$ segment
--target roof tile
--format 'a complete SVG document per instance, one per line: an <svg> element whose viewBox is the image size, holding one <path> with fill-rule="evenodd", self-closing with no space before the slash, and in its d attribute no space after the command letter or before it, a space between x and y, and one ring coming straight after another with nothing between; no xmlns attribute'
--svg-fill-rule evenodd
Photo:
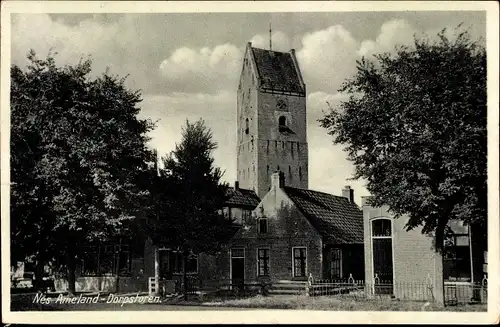
<svg viewBox="0 0 500 327"><path fill-rule="evenodd" d="M228 194L229 198L226 202L226 204L234 206L252 207L252 209L256 207L260 202L260 199L255 192L256 191L245 189L239 188L236 190L232 187L228 187Z"/></svg>
<svg viewBox="0 0 500 327"><path fill-rule="evenodd" d="M304 90L299 78L293 59L290 53L280 52L256 48L252 48L262 88L291 92L303 93Z"/></svg>
<svg viewBox="0 0 500 327"><path fill-rule="evenodd" d="M323 237L325 242L331 244L356 244L363 243L364 239L363 222L363 215L361 210L354 203L350 203L348 199L343 197L315 191L288 187L283 188L287 194L311 223Z"/></svg>

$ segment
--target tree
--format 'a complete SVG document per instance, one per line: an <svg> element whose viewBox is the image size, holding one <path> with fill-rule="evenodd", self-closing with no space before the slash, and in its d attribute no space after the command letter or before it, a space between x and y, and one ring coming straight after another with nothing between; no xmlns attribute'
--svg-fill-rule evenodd
<svg viewBox="0 0 500 327"><path fill-rule="evenodd" d="M218 145L214 142L210 129L205 126L204 121L200 119L192 125L188 120L182 131L182 140L169 155L163 158L163 166L160 170L159 184L161 197L158 218L156 222L156 228L158 232L165 236L165 244L182 253L184 274L183 281L185 295L187 282L186 265L189 255L197 255L201 253L214 254L218 252L224 244L228 242L234 230L232 220L225 217L221 211L227 200L227 193L228 185L220 181L223 174L219 168L215 167L212 153Z"/></svg>
<svg viewBox="0 0 500 327"><path fill-rule="evenodd" d="M321 126L327 129L336 144L344 144L350 160L355 164L355 179L362 178L367 180L367 188L373 196L373 206L387 205L396 216L409 215L407 230L423 225L423 233L435 233L435 250L442 251L445 228L450 219L458 219L478 228L486 237L487 201L487 181L486 159L487 149L486 108L486 51L480 42L471 40L468 33L458 30L454 40L445 37L445 30L439 33L437 41L431 42L428 38L414 39L414 47L397 47L395 55L385 54L376 55L375 63L364 59L357 62L357 74L343 84L339 91L350 95L349 100L343 102L336 108L331 108L320 121Z"/></svg>
<svg viewBox="0 0 500 327"><path fill-rule="evenodd" d="M148 189L141 182L150 169L147 163L153 160L152 152L145 146L149 138L145 135L154 127L150 121L136 118L140 109L135 106L141 101L139 92L127 90L124 84L125 79L106 74L90 80L91 60L82 61L75 66L57 67L53 56L49 54L46 60L39 60L32 50L28 56L29 64L25 71L13 64L11 72L11 222L12 260L24 260L26 256L34 256L38 269L34 273L39 274L44 265L53 260L67 267L69 291L75 293L75 261L82 255L83 245L96 241L102 241L120 232L123 222L134 218L144 210L144 204L148 196Z"/></svg>

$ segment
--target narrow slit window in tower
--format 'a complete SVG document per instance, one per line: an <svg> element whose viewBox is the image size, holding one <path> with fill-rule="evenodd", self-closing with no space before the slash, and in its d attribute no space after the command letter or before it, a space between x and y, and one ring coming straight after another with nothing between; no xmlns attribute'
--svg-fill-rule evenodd
<svg viewBox="0 0 500 327"><path fill-rule="evenodd" d="M286 126L286 117L284 116L280 116L279 119L279 124L280 128L282 126Z"/></svg>
<svg viewBox="0 0 500 327"><path fill-rule="evenodd" d="M248 136L249 132L249 122L248 118L246 118L245 123L245 134L247 134Z"/></svg>

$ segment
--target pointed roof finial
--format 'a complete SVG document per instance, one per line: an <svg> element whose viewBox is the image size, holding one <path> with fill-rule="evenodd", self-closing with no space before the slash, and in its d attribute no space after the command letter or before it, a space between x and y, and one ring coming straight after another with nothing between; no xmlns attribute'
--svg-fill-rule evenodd
<svg viewBox="0 0 500 327"><path fill-rule="evenodd" d="M270 19L269 28L269 43L270 51L272 51L272 34L271 21Z"/></svg>

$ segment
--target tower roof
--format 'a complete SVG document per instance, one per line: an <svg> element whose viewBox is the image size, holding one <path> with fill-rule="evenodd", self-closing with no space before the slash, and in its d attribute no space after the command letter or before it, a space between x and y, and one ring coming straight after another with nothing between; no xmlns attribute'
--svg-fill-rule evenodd
<svg viewBox="0 0 500 327"><path fill-rule="evenodd" d="M306 93L300 75L300 71L293 54L293 49L290 53L267 50L251 47L261 87L265 89L277 90L281 91L299 93Z"/></svg>

